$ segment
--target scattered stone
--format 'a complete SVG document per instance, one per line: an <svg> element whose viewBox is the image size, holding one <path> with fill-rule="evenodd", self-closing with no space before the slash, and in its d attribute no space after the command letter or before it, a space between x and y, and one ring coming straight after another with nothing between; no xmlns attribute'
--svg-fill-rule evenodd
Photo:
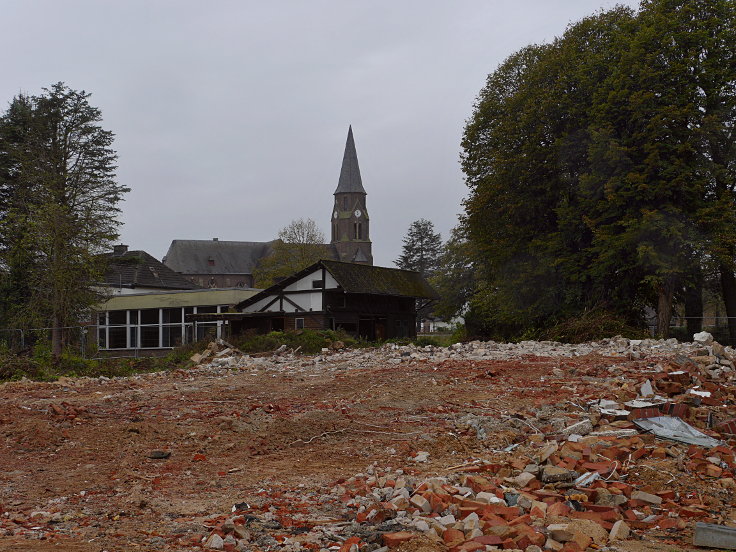
<svg viewBox="0 0 736 552"><path fill-rule="evenodd" d="M148 458L153 459L166 459L170 457L172 452L168 451L159 450L155 450L150 452L147 456Z"/></svg>
<svg viewBox="0 0 736 552"><path fill-rule="evenodd" d="M205 542L205 547L210 549L217 550L224 550L224 541L221 536L214 532Z"/></svg>
<svg viewBox="0 0 736 552"><path fill-rule="evenodd" d="M636 500L640 500L646 502L650 504L654 504L658 505L662 503L662 498L658 496L638 490L631 493L631 499Z"/></svg>
<svg viewBox="0 0 736 552"><path fill-rule="evenodd" d="M609 535L609 540L613 541L618 540L624 540L628 538L630 533L630 529L624 520L619 520L614 523Z"/></svg>
<svg viewBox="0 0 736 552"><path fill-rule="evenodd" d="M705 345L709 345L713 343L713 335L705 331L703 331L693 335L693 341L700 344Z"/></svg>
<svg viewBox="0 0 736 552"><path fill-rule="evenodd" d="M593 427L592 422L588 419L586 419L567 427L561 432L563 436L568 437L575 435L584 436L588 434L593 431Z"/></svg>
<svg viewBox="0 0 736 552"><path fill-rule="evenodd" d="M550 483L572 481L578 475L574 472L560 467L547 465L542 472L542 482L546 483Z"/></svg>

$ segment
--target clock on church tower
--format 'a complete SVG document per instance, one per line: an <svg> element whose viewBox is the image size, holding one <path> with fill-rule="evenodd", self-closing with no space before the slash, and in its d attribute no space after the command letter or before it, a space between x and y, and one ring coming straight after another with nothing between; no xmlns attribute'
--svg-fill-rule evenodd
<svg viewBox="0 0 736 552"><path fill-rule="evenodd" d="M334 193L334 205L331 224L331 242L335 247L341 261L352 262L373 265L372 246L369 236L369 218L366 206L366 193L362 183L352 129L350 126L348 133L338 185Z"/></svg>

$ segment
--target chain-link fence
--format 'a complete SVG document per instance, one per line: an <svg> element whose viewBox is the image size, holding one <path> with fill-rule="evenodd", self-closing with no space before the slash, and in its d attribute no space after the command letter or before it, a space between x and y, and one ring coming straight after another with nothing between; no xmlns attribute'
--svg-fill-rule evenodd
<svg viewBox="0 0 736 552"><path fill-rule="evenodd" d="M677 316L672 319L670 327L670 336L676 338L681 341L693 341L693 332L700 331L706 331L712 334L715 340L724 345L729 345L736 348L736 338L732 338L729 331L729 320L733 321L736 317L718 316L692 317ZM652 331L656 331L656 327L651 327Z"/></svg>
<svg viewBox="0 0 736 552"><path fill-rule="evenodd" d="M56 329L61 333L62 344L65 351L89 359L99 358L138 357L162 354L177 347L198 341L225 336L227 326L219 322L185 322L174 324L101 325L94 324L65 327ZM0 330L0 348L15 353L27 352L40 347L51 349L53 328L6 328Z"/></svg>

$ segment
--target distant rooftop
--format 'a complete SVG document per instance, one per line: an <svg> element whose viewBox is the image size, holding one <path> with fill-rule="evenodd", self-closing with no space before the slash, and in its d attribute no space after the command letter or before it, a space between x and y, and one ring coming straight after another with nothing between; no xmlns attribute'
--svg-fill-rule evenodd
<svg viewBox="0 0 736 552"><path fill-rule="evenodd" d="M113 287L117 286L132 288L156 288L164 290L194 290L202 288L169 268L149 254L142 250L128 251L127 246L117 245L113 253L105 254L108 258L108 266L104 276L103 284Z"/></svg>
<svg viewBox="0 0 736 552"><path fill-rule="evenodd" d="M260 259L272 253L272 242L221 241L217 239L212 240L173 240L164 259L164 264L171 269L182 274L252 274Z"/></svg>

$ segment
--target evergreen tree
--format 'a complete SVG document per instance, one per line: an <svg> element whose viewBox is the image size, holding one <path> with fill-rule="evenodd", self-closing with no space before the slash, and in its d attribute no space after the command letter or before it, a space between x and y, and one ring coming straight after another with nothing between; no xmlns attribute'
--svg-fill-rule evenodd
<svg viewBox="0 0 736 552"><path fill-rule="evenodd" d="M439 299L432 309L433 313L440 318L448 321L463 314L467 309L475 288L475 256L470 243L464 233L463 225L459 225L452 230L450 239L443 245L437 269L429 281L439 295Z"/></svg>
<svg viewBox="0 0 736 552"><path fill-rule="evenodd" d="M119 203L127 189L115 181L116 155L112 148L113 134L100 126L101 111L88 103L89 93L74 90L58 82L39 96L16 98L0 121L0 150L6 170L0 173L0 194L5 202L0 225L2 232L3 258L11 288L14 287L13 267L20 269L17 257L21 249L32 264L24 264L27 274L28 295L19 308L23 315L15 323L43 324L52 328L52 352L60 355L64 339L63 328L78 325L98 298L92 285L100 281L104 269L102 253L108 250L117 237Z"/></svg>
<svg viewBox="0 0 736 552"><path fill-rule="evenodd" d="M440 233L435 233L433 223L425 219L421 219L411 223L406 235L403 240L402 253L395 262L396 266L402 269L416 271L428 278L432 276L437 269L442 249L442 241Z"/></svg>

